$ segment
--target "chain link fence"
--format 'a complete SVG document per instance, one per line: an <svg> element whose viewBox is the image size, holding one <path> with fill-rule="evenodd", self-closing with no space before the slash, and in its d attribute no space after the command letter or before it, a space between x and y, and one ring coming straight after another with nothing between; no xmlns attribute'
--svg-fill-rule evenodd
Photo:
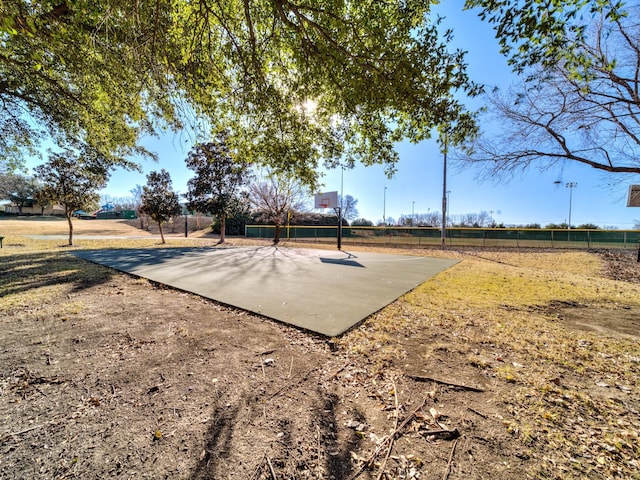
<svg viewBox="0 0 640 480"><path fill-rule="evenodd" d="M447 228L446 233L446 246L455 247L471 246L478 247L547 248L587 249L610 248L632 249L637 248L640 241L640 231L634 230L530 229L504 228ZM441 228L424 227L342 227L343 245L434 246L441 246ZM337 237L337 227L325 226L283 226L280 238L293 241L334 242ZM246 225L245 236L249 238L274 238L275 227L271 225Z"/></svg>

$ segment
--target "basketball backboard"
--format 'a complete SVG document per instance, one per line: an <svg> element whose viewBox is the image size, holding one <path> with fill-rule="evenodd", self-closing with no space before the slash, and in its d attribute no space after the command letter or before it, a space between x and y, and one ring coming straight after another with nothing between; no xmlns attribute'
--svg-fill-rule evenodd
<svg viewBox="0 0 640 480"><path fill-rule="evenodd" d="M630 185L629 188L627 207L640 207L640 185Z"/></svg>
<svg viewBox="0 0 640 480"><path fill-rule="evenodd" d="M319 209L320 208L324 209L331 208L338 208L338 191L331 192L319 193L315 195L315 208Z"/></svg>

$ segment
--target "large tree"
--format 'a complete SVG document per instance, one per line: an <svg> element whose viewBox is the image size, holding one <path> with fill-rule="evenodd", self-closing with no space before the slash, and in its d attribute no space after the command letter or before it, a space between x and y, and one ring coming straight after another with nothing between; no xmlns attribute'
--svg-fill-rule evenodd
<svg viewBox="0 0 640 480"><path fill-rule="evenodd" d="M507 92L494 92L489 98L492 112L499 125L497 132L490 132L474 142L470 159L488 164L492 175L524 169L532 165L546 168L567 161L578 162L600 170L615 173L640 173L640 25L637 7L628 7L626 14L610 5L605 12L598 12L588 25L580 25L576 20L562 29L562 40L554 54L547 51L537 67L523 70L526 75L521 83ZM518 65L523 65L524 57Z"/></svg>
<svg viewBox="0 0 640 480"><path fill-rule="evenodd" d="M195 172L195 176L188 181L188 191L186 195L189 209L216 216L220 223L220 239L218 243L225 243L226 218L242 203L241 193L248 176L246 164L236 161L229 149L226 135L220 133L215 140L207 143L197 144L191 151L186 160L187 167Z"/></svg>
<svg viewBox="0 0 640 480"><path fill-rule="evenodd" d="M162 227L167 222L174 217L180 215L181 211L178 194L173 189L170 174L164 168L159 172L153 171L147 175L147 185L143 186L142 204L140 209L142 213L146 214L158 224L162 244L166 243Z"/></svg>
<svg viewBox="0 0 640 480"><path fill-rule="evenodd" d="M341 194L339 197L339 202L341 211L341 215L343 219L350 220L354 220L359 216L359 212L357 206L358 202L359 201L350 195L343 196Z"/></svg>
<svg viewBox="0 0 640 480"><path fill-rule="evenodd" d="M299 180L292 176L270 172L249 184L249 201L257 215L257 219L275 225L274 245L279 244L282 226L293 216L306 210L306 201L309 195L309 191Z"/></svg>
<svg viewBox="0 0 640 480"><path fill-rule="evenodd" d="M442 32L438 20L432 19L430 0L401 2L322 0L311 2L283 0L160 0L149 2L113 0L42 2L4 0L0 7L0 157L3 164L18 162L24 152L35 151L46 137L60 144L94 149L120 163L138 148L140 136L166 124L177 127L193 118L193 127L230 127L235 148L242 156L270 165L272 169L315 184L319 162L384 163L392 171L397 160L394 144L405 137L416 142L430 136L434 126L453 121L461 138L474 134L474 117L457 98L478 93L480 88L468 80L463 52L447 50L451 32Z"/></svg>
<svg viewBox="0 0 640 480"><path fill-rule="evenodd" d="M109 177L109 172L105 165L104 158L92 155L93 152L87 152L83 155L77 155L73 150L67 150L60 152L54 152L50 154L49 159L46 163L35 168L36 177L43 186L39 194L42 199L47 199L52 203L58 203L64 208L69 230L68 245L73 246L73 226L72 217L74 212L98 201L100 197L97 192L106 185Z"/></svg>

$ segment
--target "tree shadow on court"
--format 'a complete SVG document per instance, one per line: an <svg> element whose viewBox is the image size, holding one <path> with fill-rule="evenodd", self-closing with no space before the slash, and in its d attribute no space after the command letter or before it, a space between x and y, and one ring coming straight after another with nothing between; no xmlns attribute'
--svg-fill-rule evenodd
<svg viewBox="0 0 640 480"><path fill-rule="evenodd" d="M43 287L67 285L72 293L108 282L113 277L114 271L85 261L63 252L41 253L15 254L3 257L0 266L0 296L25 294Z"/></svg>

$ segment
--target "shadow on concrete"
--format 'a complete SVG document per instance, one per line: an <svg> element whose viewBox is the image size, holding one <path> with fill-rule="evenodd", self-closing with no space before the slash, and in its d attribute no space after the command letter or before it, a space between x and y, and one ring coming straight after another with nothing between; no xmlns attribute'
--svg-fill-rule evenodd
<svg viewBox="0 0 640 480"><path fill-rule="evenodd" d="M320 260L323 263L328 263L338 265L340 265L358 267L365 268L364 265L363 265L356 261L347 259L339 259L325 258L321 257Z"/></svg>
<svg viewBox="0 0 640 480"><path fill-rule="evenodd" d="M106 269L86 269L78 268L78 258L61 252L57 253L34 253L24 254L20 253L3 256L0 266L0 290L3 296L22 294L38 288L56 285L67 284L71 286L73 293L78 291L108 282L113 277L113 272Z"/></svg>

